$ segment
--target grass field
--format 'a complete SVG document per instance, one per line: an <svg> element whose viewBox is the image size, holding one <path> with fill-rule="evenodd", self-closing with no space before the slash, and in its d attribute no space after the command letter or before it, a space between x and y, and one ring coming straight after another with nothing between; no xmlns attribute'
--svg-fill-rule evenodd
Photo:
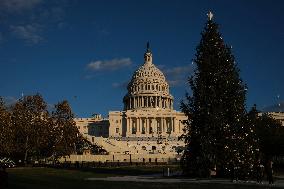
<svg viewBox="0 0 284 189"><path fill-rule="evenodd" d="M105 188L109 189L116 188L130 189L133 188L137 189L144 188L177 188L181 189L185 188L190 189L221 188L258 188L261 186L257 185L252 186L235 184L199 183L160 183L128 182L94 181L89 181L83 180L87 178L107 177L112 176L135 175L143 175L150 174L161 173L163 167L124 167L122 168L100 168L85 170L71 170L65 169L43 168L18 168L6 169L9 175L8 184L8 188L15 189L13 188L30 189L41 188L45 189L50 188L70 188L82 189L97 188L95 189ZM264 186L261 187L265 188Z"/></svg>

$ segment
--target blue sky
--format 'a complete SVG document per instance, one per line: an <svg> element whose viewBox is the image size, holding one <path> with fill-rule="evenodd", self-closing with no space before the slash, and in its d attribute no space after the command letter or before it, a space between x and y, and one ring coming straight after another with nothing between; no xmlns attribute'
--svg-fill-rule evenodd
<svg viewBox="0 0 284 189"><path fill-rule="evenodd" d="M198 1L180 0L142 0L131 1L123 0L27 0L0 0L0 63L1 67L0 82L0 96L11 102L21 97L22 91L25 96L39 92L49 104L54 104L64 99L69 101L76 115L80 117L87 117L94 113L100 113L106 116L110 110L122 110L122 99L126 92L126 85L133 73L143 62L143 55L145 51L146 42L150 41L154 62L165 74L170 84L170 89L175 98L175 109L179 109L179 102L184 96L185 92L190 91L185 79L192 73L193 68L191 63L201 36L200 35L207 18L206 14L210 9L214 14L214 18L220 26L220 30L226 43L232 45L232 49L241 72L241 77L248 86L247 108L256 103L260 109L283 102L284 96L283 77L284 63L283 58L284 30L283 17L284 1L278 0L267 1L257 0L217 0Z"/></svg>

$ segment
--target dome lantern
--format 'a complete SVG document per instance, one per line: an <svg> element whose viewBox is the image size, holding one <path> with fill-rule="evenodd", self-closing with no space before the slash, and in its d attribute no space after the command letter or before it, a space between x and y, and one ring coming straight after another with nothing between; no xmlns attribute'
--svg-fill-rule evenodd
<svg viewBox="0 0 284 189"><path fill-rule="evenodd" d="M144 63L152 63L152 54L150 49L150 45L148 41L147 43L147 46L146 51L144 55Z"/></svg>

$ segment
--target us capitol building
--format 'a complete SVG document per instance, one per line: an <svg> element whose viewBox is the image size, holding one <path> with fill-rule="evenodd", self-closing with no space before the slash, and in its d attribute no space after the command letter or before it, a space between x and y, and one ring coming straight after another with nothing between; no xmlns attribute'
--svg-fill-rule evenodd
<svg viewBox="0 0 284 189"><path fill-rule="evenodd" d="M170 93L169 86L164 75L153 63L153 56L148 43L146 51L144 55L144 64L135 71L127 87L127 93L123 99L124 107L123 111L109 111L109 119L104 119L99 114L91 118L75 118L76 125L81 133L93 143L102 146L110 154L169 154L173 155L179 153L185 145L183 141L179 141L178 137L183 134L184 130L183 120L187 120L187 117L182 113L173 109L173 104L174 98Z"/></svg>

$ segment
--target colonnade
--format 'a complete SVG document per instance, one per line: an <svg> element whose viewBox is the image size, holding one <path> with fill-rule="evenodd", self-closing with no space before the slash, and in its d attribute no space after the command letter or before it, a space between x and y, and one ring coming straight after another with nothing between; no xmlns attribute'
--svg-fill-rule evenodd
<svg viewBox="0 0 284 189"><path fill-rule="evenodd" d="M168 136L170 133L171 135L180 134L182 131L181 124L179 120L178 119L177 121L175 117L128 117L126 118L127 130L127 136L132 136L134 135L138 137L145 136L157 136L161 134L163 136Z"/></svg>
<svg viewBox="0 0 284 189"><path fill-rule="evenodd" d="M165 97L157 96L136 96L132 97L128 97L126 100L124 109L126 110L140 108L160 108L169 109L173 109L173 99Z"/></svg>

